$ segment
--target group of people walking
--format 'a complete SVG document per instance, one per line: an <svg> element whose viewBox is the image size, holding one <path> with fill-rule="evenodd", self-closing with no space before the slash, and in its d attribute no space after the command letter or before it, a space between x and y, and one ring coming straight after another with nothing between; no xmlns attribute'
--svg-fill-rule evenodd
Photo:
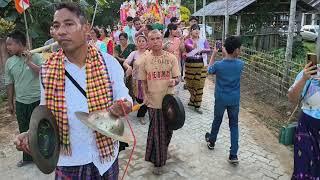
<svg viewBox="0 0 320 180"><path fill-rule="evenodd" d="M28 126L33 109L39 104L45 105L51 110L57 121L60 138L61 151L55 174L56 179L118 179L119 174L118 155L122 149L119 142L90 129L79 121L74 114L78 111L93 112L97 110L110 109L110 113L116 116L124 116L131 111L132 106L137 103L142 105L136 114L142 125L146 124L145 115L149 113L149 127L146 148L145 160L154 164L154 174L161 174L168 158L168 148L174 131L169 129L162 111L162 99L167 94L174 94L174 88L181 81L186 81L185 87L190 93L190 98L188 104L196 112L202 115L201 105L204 86L207 73L216 75L214 115L211 131L203 135L210 150L214 149L218 134L225 110L227 110L231 135L231 144L228 161L233 164L238 164L239 134L238 120L240 101L240 79L245 63L239 58L241 43L240 38L232 36L227 38L222 49L223 59L216 61L219 49L210 47L200 28L196 17L191 17L189 21L190 26L182 28L179 22L174 17L164 31L151 24L143 24L139 18L127 17L127 25L122 32L117 29L109 36L107 31L89 26L85 15L80 7L71 3L61 3L56 8L50 33L55 41L59 43L59 49L51 55L47 61L43 61L39 55L29 53L26 48L26 39L22 33L16 32L9 35L7 39L7 48L10 55L5 68L6 72L5 82L8 88L9 109L12 114L16 110L20 133L15 140L16 148L25 152L30 152L28 144ZM295 151L295 170L293 179L319 178L319 124L319 110L309 110L308 102L300 119ZM289 93L289 99L296 101L301 93L306 82L310 82L310 63L297 79ZM319 93L319 80L311 80L310 88L304 89L311 98L319 98L313 94ZM64 75L67 71L88 95L84 97L77 87ZM18 163L18 167L32 162L32 157L24 153L23 160ZM125 100L125 113L119 100ZM208 53L212 54L208 64ZM16 98L14 103L14 92Z"/></svg>

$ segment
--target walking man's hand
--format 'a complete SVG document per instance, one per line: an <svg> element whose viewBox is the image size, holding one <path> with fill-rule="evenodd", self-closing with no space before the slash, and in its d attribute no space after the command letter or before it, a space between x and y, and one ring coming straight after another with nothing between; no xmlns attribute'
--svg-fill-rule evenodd
<svg viewBox="0 0 320 180"><path fill-rule="evenodd" d="M25 153L31 154L30 148L29 145L28 132L24 132L16 136L16 137L14 141L15 146L16 144L16 149L20 151L27 152Z"/></svg>

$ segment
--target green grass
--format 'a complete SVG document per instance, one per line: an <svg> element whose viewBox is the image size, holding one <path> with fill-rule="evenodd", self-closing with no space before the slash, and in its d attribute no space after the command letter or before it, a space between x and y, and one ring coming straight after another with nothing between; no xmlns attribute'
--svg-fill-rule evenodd
<svg viewBox="0 0 320 180"><path fill-rule="evenodd" d="M308 42L304 41L303 44L304 47L307 53L316 53L316 43L314 42Z"/></svg>

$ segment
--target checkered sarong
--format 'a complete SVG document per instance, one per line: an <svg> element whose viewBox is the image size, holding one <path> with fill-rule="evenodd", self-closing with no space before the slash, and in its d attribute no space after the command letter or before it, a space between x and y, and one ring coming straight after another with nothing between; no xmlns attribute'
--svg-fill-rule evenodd
<svg viewBox="0 0 320 180"><path fill-rule="evenodd" d="M100 175L98 170L93 163L88 164L80 166L68 166L70 167L64 166L59 166L56 168L55 175L55 180L81 180L85 179L92 180L118 180L119 170L118 157L113 164L102 176Z"/></svg>
<svg viewBox="0 0 320 180"><path fill-rule="evenodd" d="M173 131L168 129L168 126L165 119L164 118L163 113L161 109L148 108L150 122L149 127L147 140L146 151L145 160L153 163L155 167L160 167L165 165L166 164L168 149L169 144L171 140L173 133Z"/></svg>
<svg viewBox="0 0 320 180"><path fill-rule="evenodd" d="M61 48L57 53L53 53L51 57L46 62L42 67L41 72L41 80L45 90L45 98L47 107L50 109L56 118L59 132L59 137L61 152L66 155L71 155L71 149L69 135L69 127L67 113L67 107L65 101L65 71L64 62L65 56ZM101 56L93 46L89 46L85 65L86 67L86 78L87 88L86 90L89 112L106 109L112 105L112 88L106 67ZM112 139L97 132L95 132L96 136L96 141L100 156L100 159L109 161L114 155L114 145Z"/></svg>

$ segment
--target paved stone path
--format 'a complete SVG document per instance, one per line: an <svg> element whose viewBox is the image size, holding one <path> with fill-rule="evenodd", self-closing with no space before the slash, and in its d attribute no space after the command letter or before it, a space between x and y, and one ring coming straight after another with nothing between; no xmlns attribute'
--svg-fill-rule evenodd
<svg viewBox="0 0 320 180"><path fill-rule="evenodd" d="M200 116L187 106L189 94L180 84L177 90L180 98L185 106L186 114L186 121L183 128L174 132L169 148L170 159L167 162L162 176L156 176L152 174L152 164L144 161L144 157L148 125L140 125L135 117L135 113L130 115L137 139L137 147L130 165L128 175L126 179L146 180L155 179L166 179L183 180L187 179L212 180L219 180L223 179L230 180L246 180L250 179L255 180L266 180L273 179L286 180L290 179L292 163L292 154L287 148L282 146L277 143L277 139L262 125L256 121L257 117L240 108L240 145L239 154L240 164L237 166L230 165L227 161L230 144L230 140L227 115L225 115L216 144L216 148L212 151L208 149L204 140L204 133L210 130L213 117L214 88L211 77L207 79L204 93L202 109L204 113ZM13 146L9 146L11 147L3 157L0 156L1 163L0 168L0 179L44 179L53 178L53 174L49 175L42 175L33 164L19 169L14 166L20 156L17 151L12 150ZM128 159L129 153L132 149L128 149L121 153L119 160L121 168L123 169ZM122 175L122 169L120 174Z"/></svg>

